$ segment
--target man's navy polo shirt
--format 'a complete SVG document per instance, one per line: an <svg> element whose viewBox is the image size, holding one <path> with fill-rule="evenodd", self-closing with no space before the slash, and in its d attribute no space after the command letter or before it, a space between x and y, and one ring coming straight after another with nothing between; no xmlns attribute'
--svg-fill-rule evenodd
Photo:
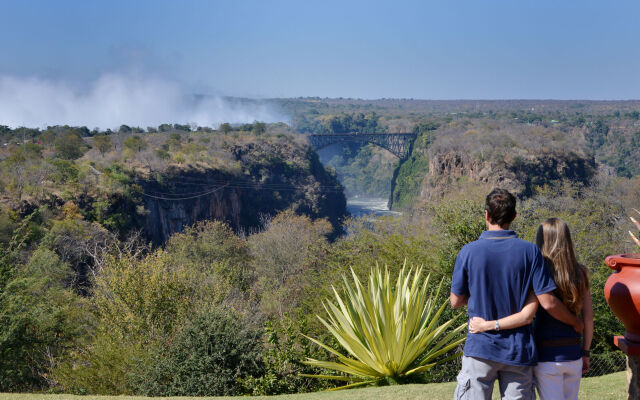
<svg viewBox="0 0 640 400"><path fill-rule="evenodd" d="M529 291L533 290L536 295L551 292L556 288L551 275L545 266L543 256L536 245L518 238L514 231L510 230L484 231L478 240L465 245L458 254L452 278L451 292L457 295L468 295L468 312L469 318L476 316L489 320L496 320L521 311L524 305ZM468 333L464 351L465 356L481 358L512 365L536 365L537 358L532 326L528 325L516 329L484 332L475 334Z"/></svg>

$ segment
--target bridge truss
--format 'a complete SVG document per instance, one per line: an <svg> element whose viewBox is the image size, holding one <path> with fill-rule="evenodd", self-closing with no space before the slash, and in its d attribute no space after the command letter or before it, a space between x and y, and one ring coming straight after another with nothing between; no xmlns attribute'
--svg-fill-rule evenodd
<svg viewBox="0 0 640 400"><path fill-rule="evenodd" d="M416 135L411 133L347 133L343 134L313 134L308 136L311 144L314 149L319 150L332 144L349 142L363 144L370 143L386 149L402 160L406 159L409 155L411 143L415 139Z"/></svg>

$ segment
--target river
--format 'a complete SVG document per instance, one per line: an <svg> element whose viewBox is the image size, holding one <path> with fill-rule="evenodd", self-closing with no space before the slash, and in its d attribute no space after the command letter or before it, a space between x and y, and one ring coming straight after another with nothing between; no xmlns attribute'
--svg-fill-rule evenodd
<svg viewBox="0 0 640 400"><path fill-rule="evenodd" d="M380 216L401 215L400 212L388 210L388 199L384 198L355 197L347 199L347 209L353 217L358 217L370 215L373 216Z"/></svg>

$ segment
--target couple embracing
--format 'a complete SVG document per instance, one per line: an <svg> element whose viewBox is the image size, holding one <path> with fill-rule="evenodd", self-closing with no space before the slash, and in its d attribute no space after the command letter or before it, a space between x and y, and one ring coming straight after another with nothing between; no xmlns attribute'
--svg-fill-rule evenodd
<svg viewBox="0 0 640 400"><path fill-rule="evenodd" d="M535 387L542 400L561 399L577 399L581 374L589 369L589 350L593 332L593 313L586 268L577 263L568 227L562 220L552 218L543 222L537 231L536 245L520 239L509 227L516 216L516 198L506 190L495 189L486 197L485 214L487 227L478 240L464 246L458 255L453 273L450 300L454 309L467 305L470 319L461 370L458 376L454 399L491 399L495 379L499 381L500 392L503 399L535 399Z"/></svg>

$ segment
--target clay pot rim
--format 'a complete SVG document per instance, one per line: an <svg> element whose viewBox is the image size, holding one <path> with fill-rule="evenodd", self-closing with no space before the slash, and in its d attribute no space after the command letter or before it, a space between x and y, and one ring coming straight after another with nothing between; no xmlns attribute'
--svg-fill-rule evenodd
<svg viewBox="0 0 640 400"><path fill-rule="evenodd" d="M620 254L608 256L605 260L606 265L615 270L619 271L624 266L640 267L640 253L630 253L626 254Z"/></svg>

